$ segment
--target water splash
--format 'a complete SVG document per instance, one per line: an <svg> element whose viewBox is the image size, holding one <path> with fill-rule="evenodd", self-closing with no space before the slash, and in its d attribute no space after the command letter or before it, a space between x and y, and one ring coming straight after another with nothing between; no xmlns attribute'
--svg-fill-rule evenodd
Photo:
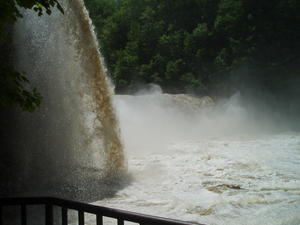
<svg viewBox="0 0 300 225"><path fill-rule="evenodd" d="M111 101L113 91L106 73L106 69L102 59L97 40L87 11L82 0L63 1L65 12L64 16L55 8L50 16L46 15L39 17L31 10L25 10L21 13L25 16L16 23L14 34L14 58L16 70L25 72L30 81L32 86L36 86L43 97L42 106L34 113L16 112L12 117L11 125L13 132L7 154L13 157L6 164L1 166L5 174L13 174L11 181L14 186L18 184L20 190L33 194L42 193L52 194L52 188L56 189L58 185L63 189L59 192L64 194L67 189L77 189L81 196L89 186L95 186L94 190L103 185L103 178L121 176L126 172L126 166L118 123ZM32 184L33 177L35 181L33 189Z"/></svg>
<svg viewBox="0 0 300 225"><path fill-rule="evenodd" d="M99 126L95 128L95 132L103 136L104 144L104 150L107 158L105 167L109 173L115 173L124 167L124 155L122 151L122 144L120 140L118 124L112 104L111 96L112 92L109 88L109 82L106 73L105 66L100 53L96 36L93 31L92 24L87 11L84 5L83 1L78 0L74 1L70 1L70 7L73 11L74 20L80 18L78 21L78 43L77 45L81 54L81 58L82 66L86 74L90 75L90 87L94 99L93 104L96 119L101 122L101 127Z"/></svg>

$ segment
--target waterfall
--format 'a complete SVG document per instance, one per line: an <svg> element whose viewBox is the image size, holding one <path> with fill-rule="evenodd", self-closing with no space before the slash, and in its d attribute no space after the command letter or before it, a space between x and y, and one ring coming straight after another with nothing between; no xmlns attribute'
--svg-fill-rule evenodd
<svg viewBox="0 0 300 225"><path fill-rule="evenodd" d="M82 194L87 186L94 186L90 182L95 183L108 177L119 177L126 172L126 167L118 123L112 104L112 97L113 89L107 74L107 70L104 64L90 18L82 0L63 1L64 15L55 8L50 16L46 15L39 17L31 10L22 11L23 18L16 22L14 34L14 56L15 66L18 71L25 72L33 87L37 87L43 98L42 106L34 113L14 112L12 126L13 132L9 155L11 156L10 165L2 166L9 173L13 174L13 185L19 184L19 189L28 193L53 193L48 189L56 189L60 186L59 194L64 195L65 189L77 189ZM95 186L93 190L99 190ZM35 188L41 190L36 192Z"/></svg>

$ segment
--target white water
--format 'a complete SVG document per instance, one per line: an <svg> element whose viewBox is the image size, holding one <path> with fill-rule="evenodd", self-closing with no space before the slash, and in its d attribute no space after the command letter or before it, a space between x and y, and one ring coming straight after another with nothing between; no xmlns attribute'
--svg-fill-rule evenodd
<svg viewBox="0 0 300 225"><path fill-rule="evenodd" d="M133 182L126 188L118 192L114 198L108 198L94 203L101 205L154 215L208 224L287 225L293 225L300 224L300 175L299 171L300 151L300 134L283 131L282 127L272 124L265 113L259 113L242 106L238 96L208 109L191 110L187 105L176 104L177 96L173 96L173 101L166 100L166 96L157 94L134 97L130 96L117 96L115 103L119 116L128 159L129 171L133 176ZM261 115L255 119L254 115Z"/></svg>

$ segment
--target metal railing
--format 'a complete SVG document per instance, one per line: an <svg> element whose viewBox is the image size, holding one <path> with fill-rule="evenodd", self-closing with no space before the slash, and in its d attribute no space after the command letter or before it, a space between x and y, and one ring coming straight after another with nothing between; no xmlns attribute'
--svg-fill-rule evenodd
<svg viewBox="0 0 300 225"><path fill-rule="evenodd" d="M51 197L25 197L21 198L0 198L0 225L5 225L3 222L3 208L10 206L15 206L19 207L21 216L20 217L21 221L21 225L27 225L28 219L27 211L27 207L33 205L40 205L45 208L45 225L54 225L54 207L59 207L61 211L61 216L60 220L62 225L68 225L68 210L76 210L78 214L78 225L85 225L85 213L88 213L96 215L96 225L103 225L103 217L108 217L112 218L117 219L117 225L124 225L124 222L127 221L137 223L141 225L191 225L196 223L175 220L159 217L146 215L132 212L94 205L90 204L67 200Z"/></svg>

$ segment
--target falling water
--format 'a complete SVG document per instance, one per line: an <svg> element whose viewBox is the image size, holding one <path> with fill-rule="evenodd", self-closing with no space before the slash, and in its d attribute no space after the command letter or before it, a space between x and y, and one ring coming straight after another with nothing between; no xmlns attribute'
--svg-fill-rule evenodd
<svg viewBox="0 0 300 225"><path fill-rule="evenodd" d="M90 88L95 101L94 108L96 119L101 122L102 126L95 129L95 132L102 134L104 143L104 149L106 156L106 167L110 173L114 173L122 168L124 164L124 158L122 150L122 146L119 135L117 120L111 102L111 89L109 89L109 83L105 71L105 67L102 61L96 36L92 28L91 21L87 11L85 8L83 1L77 0L75 1L70 1L70 7L73 11L73 20L78 20L78 43L77 45L81 52L82 67L86 74L90 75Z"/></svg>
<svg viewBox="0 0 300 225"><path fill-rule="evenodd" d="M7 174L14 174L12 179L13 185L18 184L21 192L31 193L52 193L51 188L56 189L59 185L63 193L68 189L78 189L82 195L90 185L96 184L93 190L97 190L101 180L108 177L112 178L125 173L126 167L117 119L111 101L113 90L112 86L106 74L107 70L104 65L90 18L82 0L72 0L63 2L64 15L55 8L50 16L46 15L39 17L31 10L23 11L23 18L18 21L15 27L14 38L14 58L16 70L25 72L32 86L36 87L43 97L42 106L34 113L17 112L12 116L14 121L11 126L14 130L10 150L7 155L12 156L7 165L0 165L5 169Z"/></svg>

